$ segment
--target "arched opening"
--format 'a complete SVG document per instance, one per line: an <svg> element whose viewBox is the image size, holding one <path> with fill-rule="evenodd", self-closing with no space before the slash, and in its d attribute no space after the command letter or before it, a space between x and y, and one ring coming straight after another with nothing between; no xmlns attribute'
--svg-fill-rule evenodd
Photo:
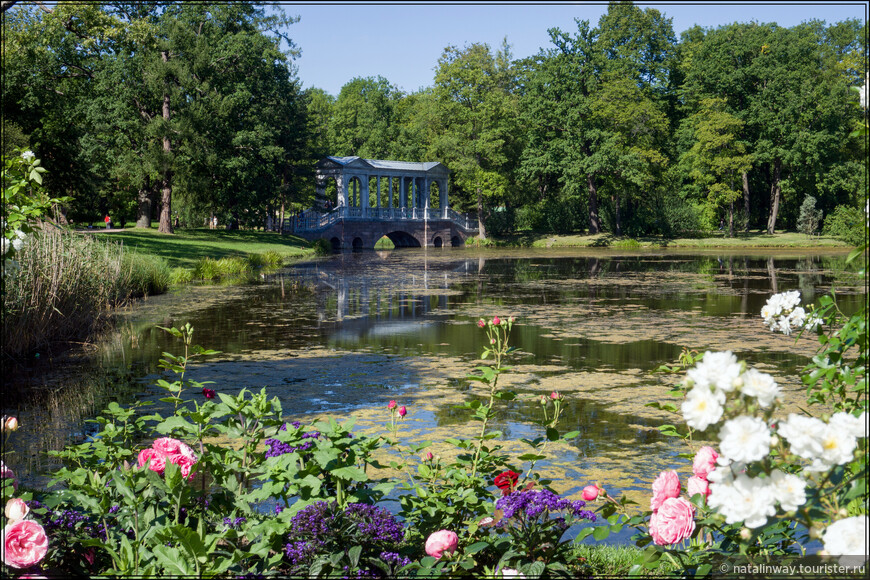
<svg viewBox="0 0 870 580"><path fill-rule="evenodd" d="M329 211L336 208L338 205L338 191L336 179L327 179L325 184L324 193L324 198L322 201L325 211Z"/></svg>
<svg viewBox="0 0 870 580"><path fill-rule="evenodd" d="M433 240L432 245L437 248L441 248L443 244L442 239L440 236L436 236Z"/></svg>
<svg viewBox="0 0 870 580"><path fill-rule="evenodd" d="M392 240L388 236L384 235L376 242L374 248L377 250L384 250L393 249L396 247Z"/></svg>
<svg viewBox="0 0 870 580"><path fill-rule="evenodd" d="M333 252L339 252L341 249L341 242L339 238L338 237L334 237L332 238L331 238L330 242Z"/></svg>
<svg viewBox="0 0 870 580"><path fill-rule="evenodd" d="M460 237L458 236L452 236L451 239L451 246L454 247L459 247L463 245L463 243Z"/></svg>
<svg viewBox="0 0 870 580"><path fill-rule="evenodd" d="M347 185L347 190L348 206L354 208L358 208L362 206L361 194L362 188L362 183L358 177L351 177Z"/></svg>
<svg viewBox="0 0 870 580"><path fill-rule="evenodd" d="M433 181L429 183L429 207L436 210L441 209L441 205L440 192L439 187L437 182Z"/></svg>
<svg viewBox="0 0 870 580"><path fill-rule="evenodd" d="M352 243L352 247L353 251L359 251L363 249L363 242L361 238L357 237L353 239Z"/></svg>
<svg viewBox="0 0 870 580"><path fill-rule="evenodd" d="M414 248L421 247L420 242L413 236L406 232L396 231L386 234L386 235L393 243L396 248L408 248L412 247Z"/></svg>

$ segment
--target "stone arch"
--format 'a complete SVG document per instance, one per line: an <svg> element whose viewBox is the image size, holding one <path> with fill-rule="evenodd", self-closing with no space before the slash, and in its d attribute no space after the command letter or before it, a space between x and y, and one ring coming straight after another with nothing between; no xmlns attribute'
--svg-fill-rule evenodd
<svg viewBox="0 0 870 580"><path fill-rule="evenodd" d="M353 251L359 251L363 249L363 242L362 238L358 237L355 237L352 242L352 247Z"/></svg>
<svg viewBox="0 0 870 580"><path fill-rule="evenodd" d="M337 237L332 237L330 240L331 247L334 252L339 252L341 249L341 240Z"/></svg>
<svg viewBox="0 0 870 580"><path fill-rule="evenodd" d="M454 247L459 247L463 245L463 242L459 235L455 235L451 237L451 246Z"/></svg>
<svg viewBox="0 0 870 580"><path fill-rule="evenodd" d="M394 231L385 234L393 243L396 248L421 247L422 245L416 237L404 231Z"/></svg>
<svg viewBox="0 0 870 580"><path fill-rule="evenodd" d="M432 242L432 246L437 248L441 248L443 245L442 238L439 236L435 236Z"/></svg>

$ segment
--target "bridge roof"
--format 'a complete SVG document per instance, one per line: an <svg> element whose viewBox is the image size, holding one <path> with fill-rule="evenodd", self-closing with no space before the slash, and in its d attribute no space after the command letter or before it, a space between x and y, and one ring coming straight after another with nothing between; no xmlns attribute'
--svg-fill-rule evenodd
<svg viewBox="0 0 870 580"><path fill-rule="evenodd" d="M345 166L369 167L373 169L379 169L403 171L413 172L414 171L426 172L439 167L446 169L440 162L415 162L388 160L363 159L357 156L349 156L343 157L327 156L321 163L328 160L339 164Z"/></svg>

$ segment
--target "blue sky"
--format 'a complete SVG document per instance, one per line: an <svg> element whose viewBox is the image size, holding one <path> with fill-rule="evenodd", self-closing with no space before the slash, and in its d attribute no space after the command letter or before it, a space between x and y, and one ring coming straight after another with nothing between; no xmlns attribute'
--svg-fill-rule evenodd
<svg viewBox="0 0 870 580"><path fill-rule="evenodd" d="M407 93L432 84L438 59L447 45L461 47L476 42L487 43L495 50L506 36L515 58L528 57L550 46L547 29L555 27L572 32L577 29L573 19L589 20L594 27L608 6L606 2L515 3L498 2L476 3L344 3L328 2L281 3L286 15L299 16L301 20L289 27L288 33L302 53L295 63L304 88L317 87L337 96L342 86L355 77L382 76ZM817 19L832 23L851 18L867 21L868 2L805 2L783 3L733 2L725 3L675 2L647 3L635 2L641 8L655 8L671 19L676 35L696 24L706 27L713 27L734 22L772 22L789 27L808 20Z"/></svg>

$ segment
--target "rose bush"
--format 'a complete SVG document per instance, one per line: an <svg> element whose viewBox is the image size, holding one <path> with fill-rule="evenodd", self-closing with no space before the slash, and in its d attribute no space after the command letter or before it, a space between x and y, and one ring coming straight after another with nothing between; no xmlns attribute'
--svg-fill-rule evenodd
<svg viewBox="0 0 870 580"><path fill-rule="evenodd" d="M482 425L476 438L447 440L459 453L449 460L428 450L430 442L402 446L399 437L400 420L414 408L389 401L388 438L352 433L352 422L321 421L310 426L283 418L279 400L243 390L236 396L208 389L184 376L192 358L213 353L191 344L192 328L165 329L184 341L184 356L165 354L161 366L178 377L175 381L158 380L173 414L146 413L147 401L125 409L114 403L96 420L101 429L91 440L56 454L65 464L54 476L60 489L41 494L38 501L25 494L6 503L4 529L15 527L6 567L31 561L80 575L146 576L291 574L390 577L479 575L529 577L588 575L588 562L578 556L578 542L591 535L598 541L628 525L640 531L634 538L644 549L633 570L656 569L665 558L683 572L705 574L716 556L794 554L818 537L827 555L854 553L866 528L866 400L857 389L866 389L858 322L832 330L833 309L815 331L826 337L825 374L816 375L817 365L807 368L809 397L831 402L836 411L815 416L780 413L778 381L727 352L683 355L679 369L686 377L674 393L682 403L652 404L681 415L689 429L665 425L661 431L683 436L694 451L683 455L692 471L683 486L678 469L662 471L652 485L649 512L637 513L626 498L615 499L599 484L586 485L579 494L600 506L596 516L582 502L556 496L535 470L549 443L578 436L558 431L565 396L553 391L524 396L540 412L540 436L521 440L531 451L512 459L497 442L503 434L491 428L500 403L520 398L498 384L505 371L513 317L497 317L477 323L487 335L481 364L467 380L480 383L489 397L459 405ZM393 492L402 524L379 505ZM372 459L372 453L380 447L392 448L388 467ZM390 467L399 477L375 479L370 468ZM12 496L14 474L2 463L4 489ZM858 364L843 355L859 343ZM582 525L575 541L565 533L574 524Z"/></svg>

